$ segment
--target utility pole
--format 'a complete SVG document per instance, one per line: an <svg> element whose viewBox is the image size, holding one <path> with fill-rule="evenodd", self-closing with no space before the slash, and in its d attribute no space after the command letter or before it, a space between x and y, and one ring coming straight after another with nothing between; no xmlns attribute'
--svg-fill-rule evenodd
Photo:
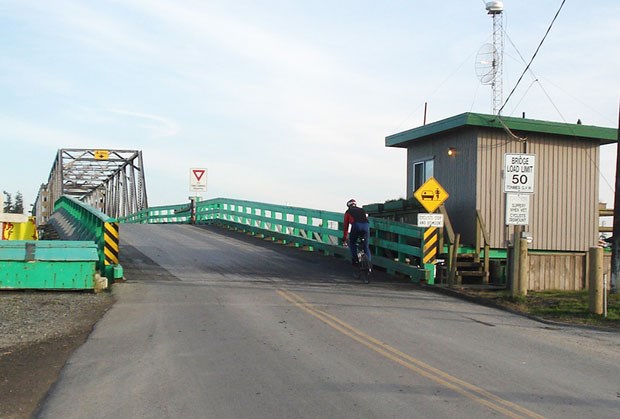
<svg viewBox="0 0 620 419"><path fill-rule="evenodd" d="M619 214L620 210L620 141L620 102L619 105L618 133L617 138L617 154L616 169L615 184L613 218L612 254L611 267L612 274L611 277L611 292L615 294L618 290L618 277L620 273L620 218Z"/></svg>

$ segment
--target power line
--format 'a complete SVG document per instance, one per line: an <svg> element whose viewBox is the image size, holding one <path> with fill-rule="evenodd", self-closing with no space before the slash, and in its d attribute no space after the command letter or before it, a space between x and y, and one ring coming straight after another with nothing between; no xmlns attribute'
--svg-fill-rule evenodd
<svg viewBox="0 0 620 419"><path fill-rule="evenodd" d="M468 62L469 62L474 55L475 55L476 51L474 51L466 58L446 77L434 89L429 95L427 100L434 97L434 96L443 86L445 84ZM407 120L411 119L415 113L425 105L420 105L413 110L399 123L397 127L392 130L396 131L402 127Z"/></svg>
<svg viewBox="0 0 620 419"><path fill-rule="evenodd" d="M551 29L553 26L566 1L567 0L563 0L559 8L551 22L546 32L529 62L519 78L517 82L512 90L506 99L504 103L498 112L499 116L508 102L523 78L525 74L529 69L531 65L538 53Z"/></svg>

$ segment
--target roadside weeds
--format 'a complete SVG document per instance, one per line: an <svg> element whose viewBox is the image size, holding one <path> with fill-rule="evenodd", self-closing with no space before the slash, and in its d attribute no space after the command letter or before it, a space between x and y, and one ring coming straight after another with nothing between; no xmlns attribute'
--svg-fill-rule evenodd
<svg viewBox="0 0 620 419"><path fill-rule="evenodd" d="M589 296L588 291L559 291L529 292L525 297L512 297L507 289L495 290L463 287L433 286L425 286L425 288L467 300L479 304L501 309L546 323L595 328L620 332L620 293L608 294L607 317L589 313Z"/></svg>

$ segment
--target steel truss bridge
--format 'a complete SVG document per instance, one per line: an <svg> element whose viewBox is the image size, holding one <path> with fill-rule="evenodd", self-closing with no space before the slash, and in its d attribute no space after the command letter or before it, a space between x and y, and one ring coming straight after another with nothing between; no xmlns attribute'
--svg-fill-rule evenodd
<svg viewBox="0 0 620 419"><path fill-rule="evenodd" d="M71 148L59 149L51 170L47 183L41 185L34 206L34 213L37 219L37 225L41 226L46 224L54 210L54 204L61 196L70 196L114 218L124 217L142 210L148 207L142 152L137 150L79 149Z"/></svg>

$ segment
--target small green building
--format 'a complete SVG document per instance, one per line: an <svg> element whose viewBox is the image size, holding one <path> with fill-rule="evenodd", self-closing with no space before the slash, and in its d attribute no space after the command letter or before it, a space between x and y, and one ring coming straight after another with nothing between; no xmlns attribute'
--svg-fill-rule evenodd
<svg viewBox="0 0 620 419"><path fill-rule="evenodd" d="M522 193L529 196L529 220L520 229L531 239L530 250L562 257L553 261L548 258L539 262L549 267L547 277L540 278L541 284L531 284L530 289L582 289L585 270L585 253L591 247L598 245L599 207L599 168L600 146L616 142L618 133L616 129L610 128L472 113L465 113L385 137L386 147L398 147L407 149L407 197L411 198L420 185L432 175L450 195L444 206L455 232L461 234L461 243L474 245L478 233L477 212L482 219L491 249L505 249L514 239L514 229L507 225L506 169L512 170L505 161L506 156L523 155L534 155L527 185L533 193ZM558 284L550 276L575 272L575 264L579 266L576 276L565 284ZM511 195L509 213L515 209ZM508 183L515 174L508 173ZM567 264L565 268L559 269L562 263ZM537 263L534 256L532 263Z"/></svg>

